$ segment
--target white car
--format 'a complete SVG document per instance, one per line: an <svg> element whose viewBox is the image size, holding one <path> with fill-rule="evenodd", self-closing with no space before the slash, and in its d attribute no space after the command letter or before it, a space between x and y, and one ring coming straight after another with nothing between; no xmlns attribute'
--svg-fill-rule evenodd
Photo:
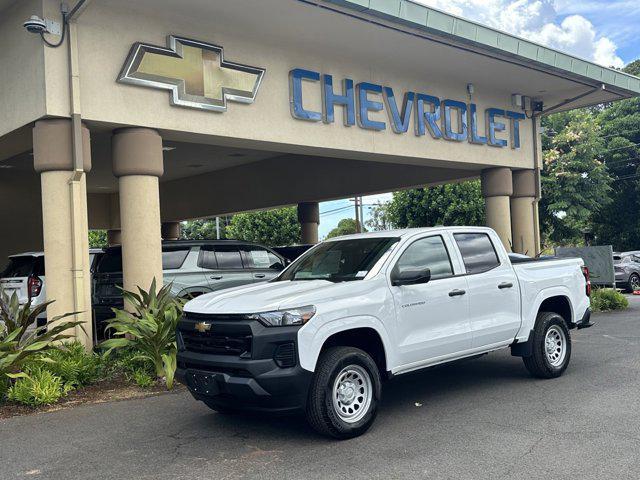
<svg viewBox="0 0 640 480"><path fill-rule="evenodd" d="M535 377L550 378L560 376L569 364L571 353L570 329L590 326L590 281L581 259L517 260L513 265L496 232L486 227L441 227L370 233L334 238L314 246L270 282L234 288L201 296L187 303L178 328L178 376L196 398L219 412L246 410L281 412L303 411L315 430L337 438L348 438L364 433L374 421L380 400L383 379L428 367L509 347L514 355L522 356L526 367Z"/></svg>
<svg viewBox="0 0 640 480"><path fill-rule="evenodd" d="M0 274L0 290L3 290L10 297L16 292L20 305L25 305L28 301L33 308L46 302L45 267L44 252L26 252L9 256L9 262ZM95 257L102 254L103 249L92 248L90 251L90 265L93 265ZM43 312L38 318L37 325L42 327L46 322L46 312Z"/></svg>

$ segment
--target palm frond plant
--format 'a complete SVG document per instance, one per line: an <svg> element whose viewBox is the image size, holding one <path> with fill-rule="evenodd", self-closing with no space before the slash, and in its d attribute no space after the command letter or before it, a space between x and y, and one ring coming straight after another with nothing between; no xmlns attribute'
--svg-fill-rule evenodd
<svg viewBox="0 0 640 480"><path fill-rule="evenodd" d="M138 358L149 360L154 366L156 378L165 378L168 389L172 389L176 366L176 327L182 311L183 301L172 296L170 290L171 286L167 285L157 290L155 278L148 292L138 287L138 293L123 290L124 301L131 311L124 309L113 309L115 317L107 323L107 330L113 331L113 337L102 342L99 347L105 350L104 354L106 358L114 349L127 348L139 352Z"/></svg>
<svg viewBox="0 0 640 480"><path fill-rule="evenodd" d="M30 304L20 305L16 292L9 297L5 291L0 290L0 382L6 386L7 378L17 378L25 375L21 371L21 367L27 359L40 353L59 348L63 340L74 337L68 331L78 326L82 327L82 321L71 320L67 321L61 321L80 312L67 313L50 319L47 324L39 327L33 327L37 321L37 317L45 311L52 301L32 308Z"/></svg>

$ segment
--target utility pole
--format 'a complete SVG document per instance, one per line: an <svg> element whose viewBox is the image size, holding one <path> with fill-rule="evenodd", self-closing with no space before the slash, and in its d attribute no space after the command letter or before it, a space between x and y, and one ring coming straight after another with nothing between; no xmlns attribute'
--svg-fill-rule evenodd
<svg viewBox="0 0 640 480"><path fill-rule="evenodd" d="M220 225L219 218L217 215L215 219L216 229L216 237L219 241L220 237Z"/></svg>
<svg viewBox="0 0 640 480"><path fill-rule="evenodd" d="M361 212L359 202L359 197L355 196L353 200L354 201L355 213L356 233L361 233L362 230L361 225Z"/></svg>

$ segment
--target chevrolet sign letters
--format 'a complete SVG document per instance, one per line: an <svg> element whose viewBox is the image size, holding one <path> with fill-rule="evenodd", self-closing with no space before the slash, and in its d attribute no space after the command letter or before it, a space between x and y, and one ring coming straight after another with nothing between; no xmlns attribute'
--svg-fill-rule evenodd
<svg viewBox="0 0 640 480"><path fill-rule="evenodd" d="M402 134L408 131L413 109L415 113L415 135L422 136L428 131L432 138L462 142L466 141L476 144L485 144L496 147L506 147L508 142L497 135L506 129L505 121L510 123L511 137L511 148L520 148L520 121L526 117L523 113L494 108L485 109L486 135L479 133L476 105L449 99L442 100L436 97L422 93L412 92L405 92L402 108L399 106L392 88L366 82L361 82L354 86L353 80L347 78L342 81L342 93L336 93L331 75L298 68L289 72L291 113L294 118L314 122L334 123L334 109L336 105L344 107L344 125L351 126L357 123L360 128L375 130L386 130L385 122L369 119L369 112L379 112L386 108L391 128L395 133ZM323 108L322 112L308 110L303 107L303 81L320 82ZM370 98L374 96L380 96L384 103Z"/></svg>

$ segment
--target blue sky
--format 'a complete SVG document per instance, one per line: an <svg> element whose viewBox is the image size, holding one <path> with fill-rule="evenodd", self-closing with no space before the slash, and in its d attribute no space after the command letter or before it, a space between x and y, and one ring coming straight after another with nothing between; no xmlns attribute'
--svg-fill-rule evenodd
<svg viewBox="0 0 640 480"><path fill-rule="evenodd" d="M503 30L604 65L620 67L640 57L640 0L414 0L421 3ZM346 199L320 203L321 219L318 235L323 238L343 218L353 218L353 202ZM364 205L387 201L391 194L364 197ZM365 222L368 217L369 207L365 207Z"/></svg>

